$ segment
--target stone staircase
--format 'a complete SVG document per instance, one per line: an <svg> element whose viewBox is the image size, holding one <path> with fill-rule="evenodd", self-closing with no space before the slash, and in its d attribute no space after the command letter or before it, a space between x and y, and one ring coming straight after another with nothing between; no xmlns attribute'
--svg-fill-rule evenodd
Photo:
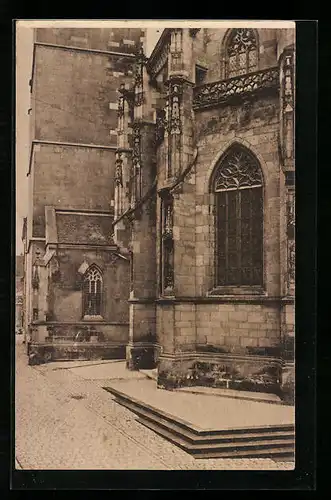
<svg viewBox="0 0 331 500"><path fill-rule="evenodd" d="M137 399L132 396L112 387L103 387L115 396L115 401L135 413L138 417L138 422L160 435L196 458L268 458L276 460L283 460L294 461L295 444L294 433L294 424L289 424L254 426L229 429L199 429L188 422Z"/></svg>

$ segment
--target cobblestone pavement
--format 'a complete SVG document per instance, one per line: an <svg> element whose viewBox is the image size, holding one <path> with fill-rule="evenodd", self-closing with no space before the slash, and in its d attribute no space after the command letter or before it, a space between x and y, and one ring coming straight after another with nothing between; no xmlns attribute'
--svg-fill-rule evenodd
<svg viewBox="0 0 331 500"><path fill-rule="evenodd" d="M35 367L28 366L24 346L16 345L15 414L15 442L16 468L52 470L60 469L64 470L81 469L89 470L102 469L186 470L271 469L293 469L292 463L260 459L195 459L180 449L137 422L134 414L127 409L117 404L111 394L101 388L109 379L105 380L92 375L91 379L87 378L87 370L83 371L82 376L77 375L78 370L70 370L71 363L64 364L52 363ZM119 364L113 363L115 379L121 378L121 369ZM130 380L136 375L138 385L143 374L134 375L131 371ZM104 374L101 370L99 377Z"/></svg>

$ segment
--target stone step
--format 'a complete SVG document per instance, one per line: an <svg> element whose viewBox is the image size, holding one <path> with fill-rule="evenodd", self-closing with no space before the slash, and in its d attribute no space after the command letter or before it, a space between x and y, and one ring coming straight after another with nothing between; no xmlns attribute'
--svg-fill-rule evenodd
<svg viewBox="0 0 331 500"><path fill-rule="evenodd" d="M229 431L220 431L218 435L212 434L199 435L191 430L187 430L182 427L178 426L175 420L171 421L167 420L156 414L142 408L140 408L128 401L116 400L118 403L134 412L144 420L148 421L163 429L168 430L174 434L183 438L189 443L201 444L204 443L213 443L242 442L249 441L253 442L257 440L268 440L269 442L273 440L294 440L294 434L292 430L278 430L268 429L263 432L255 432L253 430L240 433Z"/></svg>
<svg viewBox="0 0 331 500"><path fill-rule="evenodd" d="M265 425L263 426L246 427L230 429L208 430L202 429L197 429L191 424L152 406L137 400L131 396L111 387L102 387L106 390L114 395L118 402L124 403L125 402L131 405L130 409L137 412L140 409L147 412L150 415L155 415L158 421L161 418L178 426L182 429L184 429L193 434L200 437L205 435L210 436L217 436L231 433L231 435L242 434L246 432L263 433L283 432L285 431L294 433L294 424Z"/></svg>
<svg viewBox="0 0 331 500"><path fill-rule="evenodd" d="M263 459L261 458L269 459L277 461L281 461L294 462L295 455L293 451L281 448L270 450L261 450L226 452L218 453L220 452L204 452L200 454L192 454L193 457L197 459L213 459L220 458L224 459L228 458L237 459Z"/></svg>
<svg viewBox="0 0 331 500"><path fill-rule="evenodd" d="M282 401L278 395L272 394L249 391L245 391L222 388L207 387L201 386L193 386L189 387L182 387L174 390L179 392L195 394L209 396L211 395L219 397L226 398L244 400L260 403L264 402L269 404L273 404L284 405L284 401Z"/></svg>
<svg viewBox="0 0 331 500"><path fill-rule="evenodd" d="M231 457L235 458L266 457L277 459L286 458L293 461L294 453L294 424L280 424L243 427L218 429L215 427L206 429L200 428L189 422L147 403L145 399L140 401L128 392L124 383L125 393L113 387L103 387L115 396L115 401L135 413L138 417L137 421L171 442L196 458L222 458Z"/></svg>
<svg viewBox="0 0 331 500"><path fill-rule="evenodd" d="M198 443L189 443L184 439L179 437L175 437L170 430L162 429L156 424L149 421L143 418L139 418L138 421L158 433L166 437L179 443L186 449L192 451L196 451L211 450L215 451L224 449L229 450L234 449L236 450L272 448L277 448L280 446L287 448L293 449L294 445L292 436L286 439L268 440L259 439L259 440L251 442L241 442L235 441L225 442L221 440L215 443L206 443L202 444Z"/></svg>
<svg viewBox="0 0 331 500"><path fill-rule="evenodd" d="M221 458L244 459L242 458L260 459L265 458L275 460L281 460L290 462L294 462L295 456L294 450L290 450L285 448L279 447L280 448L269 450L248 450L221 452L223 453L215 452L205 452L198 454L192 455L194 458L199 459Z"/></svg>
<svg viewBox="0 0 331 500"><path fill-rule="evenodd" d="M274 456L281 457L294 457L294 444L292 438L287 442L280 440L271 442L267 441L259 441L252 443L238 444L240 443L210 443L203 445L190 445L183 439L174 436L171 432L161 428L155 424L140 417L138 421L155 432L192 455L196 458L224 458L231 457L235 458L250 457L266 457L270 458Z"/></svg>

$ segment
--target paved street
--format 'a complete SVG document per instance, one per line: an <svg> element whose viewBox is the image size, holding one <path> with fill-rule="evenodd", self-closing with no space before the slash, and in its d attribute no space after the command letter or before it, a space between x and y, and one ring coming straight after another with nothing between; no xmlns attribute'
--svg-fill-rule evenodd
<svg viewBox="0 0 331 500"><path fill-rule="evenodd" d="M16 427L15 431L16 467L24 469L85 469L89 470L102 469L149 469L153 470L208 469L222 470L233 469L292 469L294 464L263 459L217 459L197 460L137 422L133 413L116 403L110 393L101 388L111 380L136 379L137 383L145 378L143 374L125 370L123 364L115 361L99 362L58 362L34 367L28 366L24 348L21 344L21 336L17 336L16 360L15 403Z"/></svg>

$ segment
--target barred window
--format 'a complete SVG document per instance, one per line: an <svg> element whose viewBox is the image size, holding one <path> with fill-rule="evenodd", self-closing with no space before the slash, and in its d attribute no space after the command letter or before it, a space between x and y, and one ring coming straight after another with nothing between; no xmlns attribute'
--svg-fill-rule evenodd
<svg viewBox="0 0 331 500"><path fill-rule="evenodd" d="M232 30L228 39L226 49L226 78L230 78L252 72L258 70L258 50L256 37L253 29L247 29L241 28Z"/></svg>
<svg viewBox="0 0 331 500"><path fill-rule="evenodd" d="M97 268L99 267L92 265L86 272L84 276L83 287L83 316L101 316L102 294L102 289L103 281L101 271Z"/></svg>
<svg viewBox="0 0 331 500"><path fill-rule="evenodd" d="M216 286L262 286L263 282L263 180L260 166L257 159L244 147L238 145L231 148L225 155L216 171L214 179L214 188L216 207Z"/></svg>

